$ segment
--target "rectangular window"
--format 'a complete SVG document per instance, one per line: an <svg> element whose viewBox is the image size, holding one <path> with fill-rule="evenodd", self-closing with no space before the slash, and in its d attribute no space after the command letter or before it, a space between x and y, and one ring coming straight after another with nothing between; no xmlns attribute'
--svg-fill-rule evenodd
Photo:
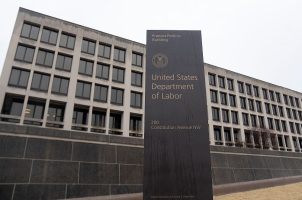
<svg viewBox="0 0 302 200"><path fill-rule="evenodd" d="M93 65L94 65L93 61L88 60L80 59L80 64L78 73L83 75L92 76L93 70Z"/></svg>
<svg viewBox="0 0 302 200"><path fill-rule="evenodd" d="M64 115L65 107L64 103L60 104L52 102L49 105L47 119L47 121L52 121L63 122L64 118Z"/></svg>
<svg viewBox="0 0 302 200"><path fill-rule="evenodd" d="M290 103L292 107L296 106L294 105L294 101L292 96L289 96Z"/></svg>
<svg viewBox="0 0 302 200"><path fill-rule="evenodd" d="M119 62L123 62L124 64L125 60L125 55L126 51L123 49L118 48L114 48L114 60Z"/></svg>
<svg viewBox="0 0 302 200"><path fill-rule="evenodd" d="M69 80L70 79L57 76L54 76L52 87L52 93L58 94L67 95L68 91L69 84Z"/></svg>
<svg viewBox="0 0 302 200"><path fill-rule="evenodd" d="M1 113L3 114L17 116L21 116L24 102L24 97L15 95L7 94L6 93L5 97Z"/></svg>
<svg viewBox="0 0 302 200"><path fill-rule="evenodd" d="M266 111L267 114L271 114L270 104L269 103L265 103L265 107Z"/></svg>
<svg viewBox="0 0 302 200"><path fill-rule="evenodd" d="M35 72L33 75L33 77L31 85L31 89L36 90L38 90L47 92L48 90L49 85L50 75L39 73Z"/></svg>
<svg viewBox="0 0 302 200"><path fill-rule="evenodd" d="M238 116L238 112L234 111L231 111L232 121L233 124L239 124Z"/></svg>
<svg viewBox="0 0 302 200"><path fill-rule="evenodd" d="M124 74L125 70L121 68L113 67L112 77L112 81L122 83L124 83Z"/></svg>
<svg viewBox="0 0 302 200"><path fill-rule="evenodd" d="M282 106L278 106L279 109L279 113L280 117L284 117L283 107Z"/></svg>
<svg viewBox="0 0 302 200"><path fill-rule="evenodd" d="M223 122L228 123L229 123L229 111L228 110L222 109L222 112Z"/></svg>
<svg viewBox="0 0 302 200"><path fill-rule="evenodd" d="M30 71L22 69L16 68L13 67L11 72L10 77L8 84L9 86L13 86L18 87L25 88L27 87Z"/></svg>
<svg viewBox="0 0 302 200"><path fill-rule="evenodd" d="M277 110L277 106L276 105L272 105L272 109L273 115L278 116Z"/></svg>
<svg viewBox="0 0 302 200"><path fill-rule="evenodd" d="M229 96L230 106L235 107L236 107L236 96L231 94L229 94Z"/></svg>
<svg viewBox="0 0 302 200"><path fill-rule="evenodd" d="M123 101L124 91L123 89L113 88L111 90L111 102L112 104L123 105Z"/></svg>
<svg viewBox="0 0 302 200"><path fill-rule="evenodd" d="M91 87L91 83L89 83L81 81L77 81L76 92L76 97L88 99L90 99Z"/></svg>
<svg viewBox="0 0 302 200"><path fill-rule="evenodd" d="M269 91L270 96L270 100L273 101L275 101L275 98L274 91L269 90L271 91Z"/></svg>
<svg viewBox="0 0 302 200"><path fill-rule="evenodd" d="M142 87L142 76L143 74L139 72L132 71L131 74L131 85L134 86Z"/></svg>
<svg viewBox="0 0 302 200"><path fill-rule="evenodd" d="M73 60L72 56L59 53L58 52L56 63L56 69L64 70L67 71L71 71L72 61Z"/></svg>
<svg viewBox="0 0 302 200"><path fill-rule="evenodd" d="M217 91L213 90L210 90L211 102L214 103L218 103L218 100Z"/></svg>
<svg viewBox="0 0 302 200"><path fill-rule="evenodd" d="M67 33L62 32L59 45L61 47L67 48L68 49L72 49L73 51L75 44L75 39L76 37L74 35Z"/></svg>
<svg viewBox="0 0 302 200"><path fill-rule="evenodd" d="M218 127L214 127L214 135L215 141L222 141L221 129Z"/></svg>
<svg viewBox="0 0 302 200"><path fill-rule="evenodd" d="M140 108L142 107L142 93L135 92L131 91L131 107Z"/></svg>
<svg viewBox="0 0 302 200"><path fill-rule="evenodd" d="M257 127L257 119L256 115L250 115L251 119L251 124L253 127Z"/></svg>
<svg viewBox="0 0 302 200"><path fill-rule="evenodd" d="M297 98L295 98L295 102L297 107L300 108L300 106L299 99Z"/></svg>
<svg viewBox="0 0 302 200"><path fill-rule="evenodd" d="M122 123L122 114L120 113L110 113L109 128L112 129L121 129L122 125L121 127Z"/></svg>
<svg viewBox="0 0 302 200"><path fill-rule="evenodd" d="M31 99L30 100L29 98L28 103L26 108L25 117L28 118L43 119L45 104L45 102Z"/></svg>
<svg viewBox="0 0 302 200"><path fill-rule="evenodd" d="M244 86L243 82L238 81L238 90L240 93L244 93Z"/></svg>
<svg viewBox="0 0 302 200"><path fill-rule="evenodd" d="M142 57L143 57L142 54L138 53L132 52L132 65L142 67L142 60L143 62Z"/></svg>
<svg viewBox="0 0 302 200"><path fill-rule="evenodd" d="M220 92L220 96L221 104L223 105L227 105L228 104L227 101L227 94L226 93Z"/></svg>
<svg viewBox="0 0 302 200"><path fill-rule="evenodd" d="M26 22L25 21L22 27L21 33L21 37L28 38L28 39L37 40L39 33L40 27L38 25L34 25L30 23Z"/></svg>
<svg viewBox="0 0 302 200"><path fill-rule="evenodd" d="M280 120L276 119L275 120L275 126L277 131L281 131L280 124Z"/></svg>
<svg viewBox="0 0 302 200"><path fill-rule="evenodd" d="M38 65L40 65L48 67L52 67L53 63L54 56L54 52L47 51L45 50L39 49L37 56L36 63Z"/></svg>
<svg viewBox="0 0 302 200"><path fill-rule="evenodd" d="M243 125L248 126L249 126L249 115L246 113L242 113Z"/></svg>
<svg viewBox="0 0 302 200"><path fill-rule="evenodd" d="M216 75L214 74L210 74L209 72L208 76L209 80L209 85L216 86Z"/></svg>
<svg viewBox="0 0 302 200"><path fill-rule="evenodd" d="M254 100L252 99L248 99L249 109L249 110L254 111L255 110L254 105Z"/></svg>
<svg viewBox="0 0 302 200"><path fill-rule="evenodd" d="M242 110L243 109L247 109L246 102L246 98L244 97L240 97L240 102Z"/></svg>
<svg viewBox="0 0 302 200"><path fill-rule="evenodd" d="M293 118L296 120L298 120L297 111L293 109L292 110Z"/></svg>
<svg viewBox="0 0 302 200"><path fill-rule="evenodd" d="M142 131L142 117L140 116L135 115L131 115L130 118L129 130L132 131L138 132Z"/></svg>
<svg viewBox="0 0 302 200"><path fill-rule="evenodd" d="M96 77L102 79L108 80L109 78L109 70L110 66L106 64L100 63L97 64L96 73Z"/></svg>
<svg viewBox="0 0 302 200"><path fill-rule="evenodd" d="M106 111L93 109L92 116L91 125L97 127L105 127L106 125Z"/></svg>
<svg viewBox="0 0 302 200"><path fill-rule="evenodd" d="M298 115L301 122L302 120L302 111L298 111Z"/></svg>
<svg viewBox="0 0 302 200"><path fill-rule="evenodd" d="M32 63L33 61L33 60L35 49L34 47L28 46L21 44L19 44L17 48L15 56L15 60L24 62L28 63Z"/></svg>
<svg viewBox="0 0 302 200"><path fill-rule="evenodd" d="M255 97L259 97L259 88L257 86L253 86L254 91L254 95Z"/></svg>
<svg viewBox="0 0 302 200"><path fill-rule="evenodd" d="M286 121L282 120L281 119L282 130L283 132L287 132L287 126Z"/></svg>
<svg viewBox="0 0 302 200"><path fill-rule="evenodd" d="M274 130L273 119L271 118L267 118L268 121L268 125L269 129Z"/></svg>
<svg viewBox="0 0 302 200"><path fill-rule="evenodd" d="M78 106L74 106L73 116L72 121L73 124L76 124L87 125L88 119L88 115L89 109L87 108L82 107Z"/></svg>
<svg viewBox="0 0 302 200"><path fill-rule="evenodd" d="M94 55L95 53L96 42L94 41L83 38L81 49L81 52L89 54Z"/></svg>
<svg viewBox="0 0 302 200"><path fill-rule="evenodd" d="M295 133L294 123L293 122L289 122L289 125L291 133Z"/></svg>
<svg viewBox="0 0 302 200"><path fill-rule="evenodd" d="M212 107L212 117L213 121L220 121L219 108Z"/></svg>
<svg viewBox="0 0 302 200"><path fill-rule="evenodd" d="M246 84L246 88L247 94L252 96L252 92L251 85L250 84Z"/></svg>
<svg viewBox="0 0 302 200"><path fill-rule="evenodd" d="M284 94L283 96L284 100L284 103L287 105L289 105L288 100L288 96Z"/></svg>
<svg viewBox="0 0 302 200"><path fill-rule="evenodd" d="M276 99L278 103L281 103L280 93L276 92L275 95L276 93Z"/></svg>
<svg viewBox="0 0 302 200"><path fill-rule="evenodd" d="M227 79L228 89L233 91L234 90L234 86L233 81L232 79Z"/></svg>
<svg viewBox="0 0 302 200"><path fill-rule="evenodd" d="M260 101L256 101L256 106L257 112L262 113L262 105Z"/></svg>
<svg viewBox="0 0 302 200"><path fill-rule="evenodd" d="M225 78L221 76L218 76L219 87L224 88L225 88Z"/></svg>
<svg viewBox="0 0 302 200"><path fill-rule="evenodd" d="M107 102L108 86L100 85L96 84L94 90L94 100L98 101Z"/></svg>
<svg viewBox="0 0 302 200"><path fill-rule="evenodd" d="M260 128L265 128L264 119L264 117L262 116L258 116L258 119Z"/></svg>
<svg viewBox="0 0 302 200"><path fill-rule="evenodd" d="M111 46L106 44L101 44L100 42L98 50L98 56L101 57L105 58L110 59L111 51Z"/></svg>
<svg viewBox="0 0 302 200"><path fill-rule="evenodd" d="M57 41L58 33L58 31L49 29L44 27L42 31L41 42L47 43L52 45L56 45Z"/></svg>
<svg viewBox="0 0 302 200"><path fill-rule="evenodd" d="M290 120L292 118L291 111L291 109L290 108L286 108L287 114L287 116Z"/></svg>
<svg viewBox="0 0 302 200"><path fill-rule="evenodd" d="M268 98L267 89L262 88L263 96L264 99L268 100Z"/></svg>
<svg viewBox="0 0 302 200"><path fill-rule="evenodd" d="M299 123L295 123L296 128L296 132L299 134L301 134L300 125Z"/></svg>
<svg viewBox="0 0 302 200"><path fill-rule="evenodd" d="M226 142L232 142L232 139L230 129L224 129L225 139ZM228 144L226 145L230 145L232 144Z"/></svg>

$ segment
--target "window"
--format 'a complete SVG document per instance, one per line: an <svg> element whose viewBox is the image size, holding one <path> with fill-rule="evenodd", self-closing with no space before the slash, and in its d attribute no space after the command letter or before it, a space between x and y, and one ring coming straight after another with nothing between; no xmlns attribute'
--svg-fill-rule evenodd
<svg viewBox="0 0 302 200"><path fill-rule="evenodd" d="M30 23L24 22L23 26L22 27L21 33L21 37L28 38L28 39L37 40L39 33L40 27L38 25L34 25Z"/></svg>
<svg viewBox="0 0 302 200"><path fill-rule="evenodd" d="M251 124L253 127L257 127L257 120L256 115L250 115L251 119Z"/></svg>
<svg viewBox="0 0 302 200"><path fill-rule="evenodd" d="M225 139L226 142L232 142L232 139L230 129L224 129Z"/></svg>
<svg viewBox="0 0 302 200"><path fill-rule="evenodd" d="M208 74L209 80L209 85L216 86L216 75L214 74L209 74L211 73Z"/></svg>
<svg viewBox="0 0 302 200"><path fill-rule="evenodd" d="M218 103L218 100L217 91L213 90L210 90L211 102L214 103Z"/></svg>
<svg viewBox="0 0 302 200"><path fill-rule="evenodd" d="M102 79L108 80L109 78L109 70L110 66L106 64L99 63L97 64L96 73L96 77Z"/></svg>
<svg viewBox="0 0 302 200"><path fill-rule="evenodd" d="M267 114L271 114L270 104L269 103L265 103L265 107L266 111Z"/></svg>
<svg viewBox="0 0 302 200"><path fill-rule="evenodd" d="M283 132L287 132L287 128L286 121L282 120L281 119L282 130Z"/></svg>
<svg viewBox="0 0 302 200"><path fill-rule="evenodd" d="M218 76L219 87L224 88L225 88L225 78L221 76Z"/></svg>
<svg viewBox="0 0 302 200"><path fill-rule="evenodd" d="M295 98L295 102L297 107L300 108L300 106L299 99L297 98Z"/></svg>
<svg viewBox="0 0 302 200"><path fill-rule="evenodd" d="M243 82L239 82L238 80L238 90L240 93L244 93L244 86Z"/></svg>
<svg viewBox="0 0 302 200"><path fill-rule="evenodd" d="M276 92L275 95L276 93L276 99L278 103L281 103L280 93Z"/></svg>
<svg viewBox="0 0 302 200"><path fill-rule="evenodd" d="M98 56L101 57L110 59L111 51L111 46L106 44L99 44L98 52Z"/></svg>
<svg viewBox="0 0 302 200"><path fill-rule="evenodd" d="M17 48L15 56L15 60L24 62L28 63L32 63L34 55L35 48L33 47L27 46L20 44L19 44Z"/></svg>
<svg viewBox="0 0 302 200"><path fill-rule="evenodd" d="M81 52L93 55L95 54L95 50L96 42L94 41L89 40L84 38L82 42L81 51Z"/></svg>
<svg viewBox="0 0 302 200"><path fill-rule="evenodd" d="M246 84L246 88L247 94L252 96L252 92L251 85L250 84Z"/></svg>
<svg viewBox="0 0 302 200"><path fill-rule="evenodd" d="M254 100L252 99L248 99L249 109L249 110L254 111L255 110L254 105Z"/></svg>
<svg viewBox="0 0 302 200"><path fill-rule="evenodd" d="M246 113L242 113L243 125L248 126L249 126L249 115Z"/></svg>
<svg viewBox="0 0 302 200"><path fill-rule="evenodd" d="M93 61L92 61L81 59L80 61L79 72L77 73L84 75L92 76L93 70L93 63L94 65Z"/></svg>
<svg viewBox="0 0 302 200"><path fill-rule="evenodd" d="M58 52L56 63L56 69L64 70L67 71L71 71L72 61L73 60L72 56L66 55L59 53Z"/></svg>
<svg viewBox="0 0 302 200"><path fill-rule="evenodd" d="M269 90L271 91L269 91L270 96L270 100L273 101L275 101L275 98L274 91Z"/></svg>
<svg viewBox="0 0 302 200"><path fill-rule="evenodd" d="M94 100L98 101L107 102L108 86L105 86L96 84L94 90Z"/></svg>
<svg viewBox="0 0 302 200"><path fill-rule="evenodd" d="M229 96L230 106L235 107L236 107L236 96L231 94L229 94Z"/></svg>
<svg viewBox="0 0 302 200"><path fill-rule="evenodd" d="M131 85L134 86L142 87L142 73L133 71L131 73Z"/></svg>
<svg viewBox="0 0 302 200"><path fill-rule="evenodd" d="M221 104L223 105L227 105L227 94L222 92L220 92L220 96Z"/></svg>
<svg viewBox="0 0 302 200"><path fill-rule="evenodd" d="M142 93L134 92L131 91L131 107L141 108L142 106Z"/></svg>
<svg viewBox="0 0 302 200"><path fill-rule="evenodd" d="M21 116L24 102L24 97L15 95L7 94L6 93L5 97L1 113L3 114L17 116Z"/></svg>
<svg viewBox="0 0 302 200"><path fill-rule="evenodd" d="M301 134L300 125L299 123L295 123L296 128L296 132L299 134Z"/></svg>
<svg viewBox="0 0 302 200"><path fill-rule="evenodd" d="M29 98L28 103L26 108L25 117L28 118L43 119L44 112L45 102L39 100L30 99Z"/></svg>
<svg viewBox="0 0 302 200"><path fill-rule="evenodd" d="M292 110L293 118L296 120L298 120L297 111L293 109Z"/></svg>
<svg viewBox="0 0 302 200"><path fill-rule="evenodd" d="M116 61L123 62L124 64L125 60L125 52L127 52L123 49L118 48L114 48L114 60Z"/></svg>
<svg viewBox="0 0 302 200"><path fill-rule="evenodd" d="M289 105L288 100L288 96L284 94L283 96L284 100L284 103L287 105Z"/></svg>
<svg viewBox="0 0 302 200"><path fill-rule="evenodd" d="M238 124L239 123L238 116L238 112L234 111L231 111L232 121L233 124Z"/></svg>
<svg viewBox="0 0 302 200"><path fill-rule="evenodd" d="M75 124L87 125L88 119L88 115L89 109L85 107L75 105L74 108L73 114L72 123Z"/></svg>
<svg viewBox="0 0 302 200"><path fill-rule="evenodd" d="M105 127L106 125L106 111L94 109L93 108L91 123L92 126L101 127Z"/></svg>
<svg viewBox="0 0 302 200"><path fill-rule="evenodd" d="M60 40L59 46L62 47L70 49L74 49L75 41L75 36L68 33L66 33L62 32Z"/></svg>
<svg viewBox="0 0 302 200"><path fill-rule="evenodd" d="M242 110L243 109L247 109L246 102L246 98L242 97L240 97L240 102Z"/></svg>
<svg viewBox="0 0 302 200"><path fill-rule="evenodd" d="M228 89L233 91L234 89L233 80L231 79L227 79Z"/></svg>
<svg viewBox="0 0 302 200"><path fill-rule="evenodd" d="M133 52L132 55L132 65L133 65L137 66L142 67L142 54L137 53Z"/></svg>
<svg viewBox="0 0 302 200"><path fill-rule="evenodd" d="M35 90L46 91L47 93L49 84L50 76L50 75L39 73L35 72L33 75L32 83L31 85L31 89Z"/></svg>
<svg viewBox="0 0 302 200"><path fill-rule="evenodd" d="M115 113L110 113L109 128L112 129L121 129L122 118L122 114L121 113L117 113L113 112Z"/></svg>
<svg viewBox="0 0 302 200"><path fill-rule="evenodd" d="M76 97L88 99L90 99L91 87L91 83L89 83L81 81L77 81L76 92Z"/></svg>
<svg viewBox="0 0 302 200"><path fill-rule="evenodd" d="M260 128L265 128L264 119L264 117L262 116L258 116L258 119Z"/></svg>
<svg viewBox="0 0 302 200"><path fill-rule="evenodd" d="M48 51L40 49L39 50L37 55L36 64L39 65L40 65L48 67L52 67L53 64L54 54L53 52Z"/></svg>
<svg viewBox="0 0 302 200"><path fill-rule="evenodd" d="M294 101L292 96L289 96L290 103L292 107L296 106L294 105Z"/></svg>
<svg viewBox="0 0 302 200"><path fill-rule="evenodd" d="M269 129L274 130L273 119L271 118L267 118L268 121L268 125Z"/></svg>
<svg viewBox="0 0 302 200"><path fill-rule="evenodd" d="M282 135L278 135L277 139L278 137L278 143L279 147L284 147L283 140L283 139Z"/></svg>
<svg viewBox="0 0 302 200"><path fill-rule="evenodd" d="M264 99L268 100L268 98L267 89L262 88L263 96Z"/></svg>
<svg viewBox="0 0 302 200"><path fill-rule="evenodd" d="M214 135L215 141L222 141L221 129L217 127L214 127Z"/></svg>
<svg viewBox="0 0 302 200"><path fill-rule="evenodd" d="M278 106L279 109L279 113L280 117L284 117L283 107L282 106Z"/></svg>
<svg viewBox="0 0 302 200"><path fill-rule="evenodd" d="M62 104L59 104L54 102L50 102L48 110L47 121L52 121L63 122L64 118L64 114L65 106L62 102Z"/></svg>
<svg viewBox="0 0 302 200"><path fill-rule="evenodd" d="M262 113L262 105L260 101L256 101L256 106L257 112Z"/></svg>
<svg viewBox="0 0 302 200"><path fill-rule="evenodd" d="M222 109L222 112L223 122L228 123L229 123L229 111L228 110Z"/></svg>
<svg viewBox="0 0 302 200"><path fill-rule="evenodd" d="M121 68L113 67L112 81L122 83L124 83L124 74L125 70Z"/></svg>
<svg viewBox="0 0 302 200"><path fill-rule="evenodd" d="M298 111L298 115L301 122L302 120L302 111Z"/></svg>
<svg viewBox="0 0 302 200"><path fill-rule="evenodd" d="M130 118L129 130L131 131L140 132L142 129L142 117L140 116L135 115L131 115Z"/></svg>
<svg viewBox="0 0 302 200"><path fill-rule="evenodd" d="M43 28L41 39L41 42L44 42L49 44L56 45L57 41L58 33L58 31L52 30L47 28Z"/></svg>
<svg viewBox="0 0 302 200"><path fill-rule="evenodd" d="M257 86L253 86L254 91L254 95L255 97L259 97L259 88Z"/></svg>
<svg viewBox="0 0 302 200"><path fill-rule="evenodd" d="M275 126L277 131L281 131L280 126L280 120L276 119L275 120Z"/></svg>
<svg viewBox="0 0 302 200"><path fill-rule="evenodd" d="M25 88L27 87L30 71L17 68L12 68L11 75L10 73L10 78L8 84L8 85L18 87Z"/></svg>
<svg viewBox="0 0 302 200"><path fill-rule="evenodd" d="M111 91L111 103L114 104L123 105L123 100L124 90L116 88L112 88Z"/></svg>
<svg viewBox="0 0 302 200"><path fill-rule="evenodd" d="M213 121L220 121L219 108L212 107L212 117Z"/></svg>
<svg viewBox="0 0 302 200"><path fill-rule="evenodd" d="M287 114L287 116L290 120L292 118L291 113L291 109L290 108L286 108Z"/></svg>
<svg viewBox="0 0 302 200"><path fill-rule="evenodd" d="M67 95L68 91L69 84L69 80L70 79L61 77L57 76L54 76L52 87L52 93Z"/></svg>
<svg viewBox="0 0 302 200"><path fill-rule="evenodd" d="M293 122L289 122L289 125L291 133L295 133L294 124Z"/></svg>
<svg viewBox="0 0 302 200"><path fill-rule="evenodd" d="M278 116L277 110L277 106L276 105L272 105L272 109L273 115Z"/></svg>

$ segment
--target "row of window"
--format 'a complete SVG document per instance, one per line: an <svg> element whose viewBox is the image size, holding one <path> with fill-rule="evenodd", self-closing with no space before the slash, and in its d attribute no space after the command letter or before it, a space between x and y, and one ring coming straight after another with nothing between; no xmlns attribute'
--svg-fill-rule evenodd
<svg viewBox="0 0 302 200"><path fill-rule="evenodd" d="M21 37L26 38L33 40L37 40L39 35L40 27L39 25L28 22L24 22L21 32ZM52 45L56 45L58 37L59 31L48 27L43 27L42 33L40 41ZM68 48L73 50L75 45L76 36L73 34L62 32L59 44L60 47ZM83 38L81 48L81 52L86 53L91 55L95 55L96 45L96 41L87 38ZM111 53L111 45L102 43L99 43L98 50L98 56L105 58L110 59ZM114 53L113 60L125 63L126 49L118 47L114 47ZM132 52L132 65L142 67L143 61L143 54L135 52Z"/></svg>
<svg viewBox="0 0 302 200"><path fill-rule="evenodd" d="M43 120L46 103L46 100L29 97L25 112L25 117L24 124L41 125L38 120ZM21 116L24 102L24 97L10 94L6 94L4 104L1 113L6 115ZM47 119L47 126L51 126L57 122L61 125L64 121L65 113L65 109L66 103L62 102L54 101L50 100L48 108ZM88 125L88 121L89 107L81 105L75 105L73 110L72 123L75 125ZM106 128L106 109L101 108L93 107L92 111L91 126L95 128ZM109 127L111 129L122 129L122 123L123 111L114 111L110 110ZM130 116L129 130L135 132L142 132L142 115L131 113Z"/></svg>
<svg viewBox="0 0 302 200"><path fill-rule="evenodd" d="M259 88L258 86L252 85L241 81L237 81L238 85L238 89L239 93L246 93L246 94L251 96L260 97ZM282 103L281 100L281 96L279 92L276 92L272 90L267 90L266 88L262 88L262 94L264 99L273 101L274 102ZM218 76L218 84L220 88L226 88L226 84L229 90L234 91L234 80L229 78L228 77L225 81L225 76ZM300 105L299 98L294 97L289 95L283 94L284 103L289 106L301 108ZM208 74L209 80L209 85L216 86L216 74L210 73Z"/></svg>
<svg viewBox="0 0 302 200"><path fill-rule="evenodd" d="M12 70L9 81L8 85L18 87L27 88L30 71L22 69L16 68L12 68ZM38 72L34 72L31 84L31 89L41 91L48 92L49 85L50 79L50 75ZM55 94L67 95L68 91L69 83L69 78L62 77L58 76L54 76L51 92ZM76 97L90 99L92 83L81 81L77 81L76 90ZM108 86L97 84L95 84L94 91L94 100L98 101L107 102L108 90ZM111 103L121 105L123 105L123 101L124 91L123 89L111 87ZM142 108L142 93L131 91L131 106L133 107Z"/></svg>
<svg viewBox="0 0 302 200"><path fill-rule="evenodd" d="M231 111L227 109L221 109L221 116L223 117L220 117L220 109L215 107L212 107L212 117L213 121L216 121L221 122L221 118L224 123L228 123L239 124L238 112L236 111ZM251 126L255 128L261 128L265 129L266 127L264 119L264 116L258 116L253 114L243 113L242 114L242 124L245 126ZM274 119L269 117L267 117L267 121L268 127L269 129L274 130L286 132L288 132L287 124L285 120ZM302 124L292 122L288 122L289 125L291 133L296 133L301 134L302 132Z"/></svg>

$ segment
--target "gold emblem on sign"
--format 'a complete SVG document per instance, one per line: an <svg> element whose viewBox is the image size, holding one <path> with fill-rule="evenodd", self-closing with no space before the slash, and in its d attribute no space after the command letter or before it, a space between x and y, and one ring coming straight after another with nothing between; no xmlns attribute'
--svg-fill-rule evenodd
<svg viewBox="0 0 302 200"><path fill-rule="evenodd" d="M163 68L167 66L168 62L168 57L165 55L161 53L157 53L159 54L155 54L152 59L152 63L155 67L159 68Z"/></svg>

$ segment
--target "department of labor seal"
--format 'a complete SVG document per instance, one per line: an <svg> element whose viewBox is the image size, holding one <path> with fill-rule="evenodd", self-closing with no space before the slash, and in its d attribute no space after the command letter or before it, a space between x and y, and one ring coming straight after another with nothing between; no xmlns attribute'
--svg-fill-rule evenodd
<svg viewBox="0 0 302 200"><path fill-rule="evenodd" d="M163 68L167 66L168 62L168 57L165 55L161 53L157 53L159 54L155 54L152 59L152 63L155 67L159 68Z"/></svg>

